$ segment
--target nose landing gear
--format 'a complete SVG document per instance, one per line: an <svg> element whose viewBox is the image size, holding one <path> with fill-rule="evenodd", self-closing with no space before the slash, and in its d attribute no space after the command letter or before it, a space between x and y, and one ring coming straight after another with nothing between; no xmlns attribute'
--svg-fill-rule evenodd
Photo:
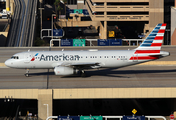
<svg viewBox="0 0 176 120"><path fill-rule="evenodd" d="M26 73L25 76L28 77L29 77L29 69L26 69Z"/></svg>

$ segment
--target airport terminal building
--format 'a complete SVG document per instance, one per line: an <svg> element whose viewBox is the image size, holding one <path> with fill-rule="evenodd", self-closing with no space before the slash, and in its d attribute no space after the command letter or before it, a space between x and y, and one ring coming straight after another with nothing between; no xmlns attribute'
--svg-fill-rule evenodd
<svg viewBox="0 0 176 120"><path fill-rule="evenodd" d="M109 31L112 31L108 29L111 28L115 26L117 26L121 29L124 36L128 39L137 39L139 35L146 35L153 30L154 27L159 23L167 23L167 29L165 35L165 39L164 44L170 45L170 32L171 10L170 6L174 6L174 0L68 0L67 5L68 8L67 13L70 12L70 16L72 20L74 23L70 24L71 25L79 26L92 25L96 27L96 28L99 27L99 38L102 39L107 39L109 36ZM89 18L90 17L91 22L87 23L87 19L84 18ZM78 15L72 14L77 10ZM70 27L68 22L67 27Z"/></svg>

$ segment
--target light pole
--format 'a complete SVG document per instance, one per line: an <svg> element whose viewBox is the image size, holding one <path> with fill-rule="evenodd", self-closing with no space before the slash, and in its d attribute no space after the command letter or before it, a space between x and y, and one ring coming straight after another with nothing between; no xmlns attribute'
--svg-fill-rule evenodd
<svg viewBox="0 0 176 120"><path fill-rule="evenodd" d="M40 16L41 24L41 31L42 29L42 10L44 10L44 8L39 8L40 12Z"/></svg>
<svg viewBox="0 0 176 120"><path fill-rule="evenodd" d="M44 104L42 105L47 105L47 119L48 117L49 112L48 105L49 104Z"/></svg>

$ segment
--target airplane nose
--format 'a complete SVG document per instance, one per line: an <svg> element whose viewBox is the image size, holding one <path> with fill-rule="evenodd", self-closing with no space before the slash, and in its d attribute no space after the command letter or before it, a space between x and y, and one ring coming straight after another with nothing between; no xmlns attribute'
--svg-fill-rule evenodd
<svg viewBox="0 0 176 120"><path fill-rule="evenodd" d="M6 60L5 63L6 66L9 67L10 67L11 62L9 61L11 60Z"/></svg>

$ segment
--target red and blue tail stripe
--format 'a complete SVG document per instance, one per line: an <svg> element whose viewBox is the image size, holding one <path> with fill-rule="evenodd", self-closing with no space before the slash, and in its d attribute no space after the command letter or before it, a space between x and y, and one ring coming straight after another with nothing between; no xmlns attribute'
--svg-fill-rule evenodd
<svg viewBox="0 0 176 120"><path fill-rule="evenodd" d="M162 44L165 31L166 27L166 24L164 23L162 24L158 24L148 36L143 42L137 49L138 50L145 50L143 51L148 50L160 50Z"/></svg>
<svg viewBox="0 0 176 120"><path fill-rule="evenodd" d="M153 30L147 37L139 47L135 49L134 56L129 59L132 60L152 60L157 59L159 58L158 53L159 55L160 51L163 41L165 31L166 27L166 24L164 23L162 24L158 24Z"/></svg>

